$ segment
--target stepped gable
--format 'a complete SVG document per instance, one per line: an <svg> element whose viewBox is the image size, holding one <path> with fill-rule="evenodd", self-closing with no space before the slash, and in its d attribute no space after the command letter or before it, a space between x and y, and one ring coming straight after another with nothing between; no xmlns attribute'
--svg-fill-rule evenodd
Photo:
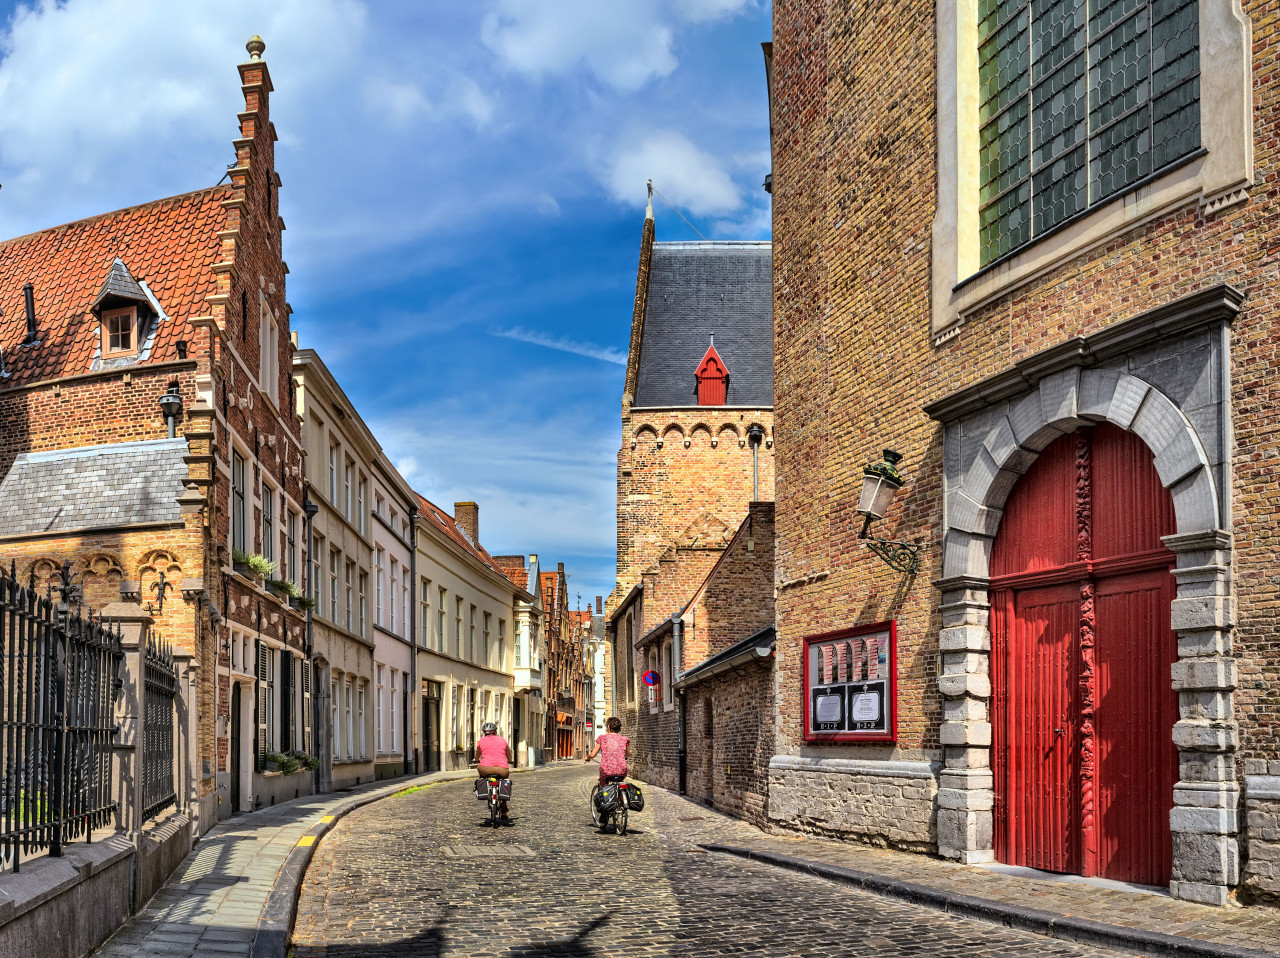
<svg viewBox="0 0 1280 958"><path fill-rule="evenodd" d="M111 275L117 257L134 280L144 282L169 318L159 325L150 353L138 361L140 365L177 359L176 342L195 342L196 332L189 319L208 313L206 297L216 292L216 277L211 267L222 259L219 231L225 229L226 213L222 203L233 195L230 185L205 189L93 217L0 242L0 347L8 377L2 381L5 388L88 372L101 341L97 317L90 311ZM33 285L38 345L24 347L26 320L23 287L29 281Z"/></svg>
<svg viewBox="0 0 1280 958"><path fill-rule="evenodd" d="M725 405L771 409L773 402L772 248L768 242L721 242L653 243L647 282L634 406L648 408L686 407L699 405L695 374L712 341L729 374Z"/></svg>

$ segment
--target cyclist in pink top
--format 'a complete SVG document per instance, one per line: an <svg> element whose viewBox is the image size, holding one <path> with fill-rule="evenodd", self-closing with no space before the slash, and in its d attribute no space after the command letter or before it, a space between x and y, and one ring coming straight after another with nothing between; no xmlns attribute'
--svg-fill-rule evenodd
<svg viewBox="0 0 1280 958"><path fill-rule="evenodd" d="M478 765L478 774L481 779L489 776L508 777L510 764L514 757L512 749L508 742L498 734L497 724L489 722L482 726L483 735L476 743L476 761ZM504 819L508 817L507 803L503 801L499 810L500 817Z"/></svg>
<svg viewBox="0 0 1280 958"><path fill-rule="evenodd" d="M608 732L598 738L592 750L584 761L591 761L598 753L600 757L599 783L603 786L609 776L626 776L628 772L628 763L630 756L630 741L628 737L621 735L622 724L620 718L612 717L607 720Z"/></svg>

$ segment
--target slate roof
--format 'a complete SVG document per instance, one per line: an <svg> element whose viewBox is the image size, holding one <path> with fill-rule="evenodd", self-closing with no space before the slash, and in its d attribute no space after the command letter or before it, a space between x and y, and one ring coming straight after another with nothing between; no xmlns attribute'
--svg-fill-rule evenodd
<svg viewBox="0 0 1280 958"><path fill-rule="evenodd" d="M110 298L118 298L143 303L148 303L147 297L122 261L118 257L113 263L106 279L92 305L95 307Z"/></svg>
<svg viewBox="0 0 1280 958"><path fill-rule="evenodd" d="M19 455L0 487L0 535L11 536L182 520L176 498L183 492L188 470L183 458L189 453L186 439L178 438L93 446Z"/></svg>
<svg viewBox="0 0 1280 958"><path fill-rule="evenodd" d="M681 681L687 681L691 678L695 678L723 661L733 658L741 653L753 648L776 647L776 627L770 626L738 642L698 663L680 675Z"/></svg>
<svg viewBox="0 0 1280 958"><path fill-rule="evenodd" d="M3 351L7 387L88 371L100 341L97 320L89 311L119 257L134 280L145 282L169 319L160 323L149 355L138 362L174 360L177 341L197 339L189 319L210 312L204 297L215 292L215 276L211 268L222 256L217 232L225 228L227 214L221 204L233 194L229 186L214 187L105 214L0 242L0 347ZM32 282L40 346L19 347L27 332L22 286Z"/></svg>
<svg viewBox="0 0 1280 958"><path fill-rule="evenodd" d="M665 408L697 405L696 371L712 339L730 374L726 405L772 408L773 402L773 344L771 244L758 242L653 243L633 407Z"/></svg>

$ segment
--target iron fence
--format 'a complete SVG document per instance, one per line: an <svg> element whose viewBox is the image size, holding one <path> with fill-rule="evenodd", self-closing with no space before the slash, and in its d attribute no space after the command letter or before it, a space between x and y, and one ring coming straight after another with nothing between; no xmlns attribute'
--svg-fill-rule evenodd
<svg viewBox="0 0 1280 958"><path fill-rule="evenodd" d="M42 598L35 589L34 574L24 588L12 563L7 573L0 567L0 770L0 863L18 870L21 857L45 850L61 856L63 844L81 837L91 841L93 831L109 823L116 806L111 793L112 746L116 732L113 707L122 687L120 670L124 657L120 628L71 611L69 601L74 591L64 567L59 603L54 603L52 583Z"/></svg>
<svg viewBox="0 0 1280 958"><path fill-rule="evenodd" d="M174 767L174 704L178 686L178 678L171 647L154 636L148 639L144 657L144 740L142 754L143 819L149 819L176 802Z"/></svg>

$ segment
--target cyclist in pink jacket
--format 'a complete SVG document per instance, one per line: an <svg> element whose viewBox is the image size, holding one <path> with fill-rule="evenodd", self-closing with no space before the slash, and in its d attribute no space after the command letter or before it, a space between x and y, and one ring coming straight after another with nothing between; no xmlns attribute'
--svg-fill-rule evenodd
<svg viewBox="0 0 1280 958"><path fill-rule="evenodd" d="M512 749L508 742L498 734L498 729L496 723L488 722L482 726L482 736L476 743L476 761L478 765L478 774L481 779L496 776L504 779L508 777L510 764L514 757ZM499 814L502 819L508 818L508 807L505 801L500 804Z"/></svg>

